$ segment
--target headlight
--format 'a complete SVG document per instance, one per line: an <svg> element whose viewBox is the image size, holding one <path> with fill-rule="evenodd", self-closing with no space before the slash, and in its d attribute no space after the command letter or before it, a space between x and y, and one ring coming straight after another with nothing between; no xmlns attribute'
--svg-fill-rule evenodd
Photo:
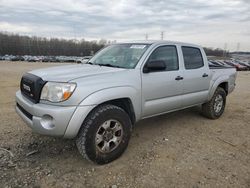
<svg viewBox="0 0 250 188"><path fill-rule="evenodd" d="M42 100L46 100L52 102L61 102L67 100L73 93L76 87L76 84L74 83L65 83L51 82L47 82L44 86L42 90L40 99Z"/></svg>

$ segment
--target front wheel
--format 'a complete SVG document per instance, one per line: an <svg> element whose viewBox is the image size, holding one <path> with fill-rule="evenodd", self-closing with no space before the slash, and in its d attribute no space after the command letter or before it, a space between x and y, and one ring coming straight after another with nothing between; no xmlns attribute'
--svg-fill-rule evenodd
<svg viewBox="0 0 250 188"><path fill-rule="evenodd" d="M122 108L112 105L106 104L98 107L91 112L83 123L76 140L76 144L79 151L85 158L98 164L105 164L110 162L120 157L127 147L131 133L132 125L130 119L128 115Z"/></svg>
<svg viewBox="0 0 250 188"><path fill-rule="evenodd" d="M215 92L211 100L206 103L202 105L202 114L206 117L210 119L216 119L220 117L223 113L225 108L226 102L226 93L224 89L220 87L218 87Z"/></svg>

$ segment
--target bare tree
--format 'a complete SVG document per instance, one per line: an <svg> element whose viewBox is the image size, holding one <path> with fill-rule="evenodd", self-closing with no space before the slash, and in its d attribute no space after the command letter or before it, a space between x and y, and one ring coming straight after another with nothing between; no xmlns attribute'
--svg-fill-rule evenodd
<svg viewBox="0 0 250 188"><path fill-rule="evenodd" d="M79 41L62 39L54 38L49 39L47 38L37 37L19 36L21 35L0 32L0 55L10 54L13 55L55 55L78 56L82 56L89 55L93 52L97 51L104 46L107 41L103 39L99 42L93 41L87 41L83 40Z"/></svg>

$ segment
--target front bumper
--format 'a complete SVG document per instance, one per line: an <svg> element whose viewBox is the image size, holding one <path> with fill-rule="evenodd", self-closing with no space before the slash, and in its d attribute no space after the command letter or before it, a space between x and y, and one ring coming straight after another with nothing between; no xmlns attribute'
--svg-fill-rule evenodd
<svg viewBox="0 0 250 188"><path fill-rule="evenodd" d="M16 94L16 111L19 115L24 121L34 132L45 135L62 137L69 138L74 138L77 134L80 128L82 123L87 115L93 108L93 106L57 106L39 103L35 104L23 96L19 90Z"/></svg>

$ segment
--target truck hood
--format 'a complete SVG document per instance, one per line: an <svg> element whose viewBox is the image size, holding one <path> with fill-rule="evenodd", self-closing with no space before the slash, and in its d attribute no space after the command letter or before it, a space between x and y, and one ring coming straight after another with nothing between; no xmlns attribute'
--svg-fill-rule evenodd
<svg viewBox="0 0 250 188"><path fill-rule="evenodd" d="M67 65L54 67L41 69L35 70L30 72L30 73L40 77L44 80L47 81L51 81L66 82L73 81L76 79L98 75L123 71L126 69L102 66L96 65L82 64L78 64L76 65Z"/></svg>

